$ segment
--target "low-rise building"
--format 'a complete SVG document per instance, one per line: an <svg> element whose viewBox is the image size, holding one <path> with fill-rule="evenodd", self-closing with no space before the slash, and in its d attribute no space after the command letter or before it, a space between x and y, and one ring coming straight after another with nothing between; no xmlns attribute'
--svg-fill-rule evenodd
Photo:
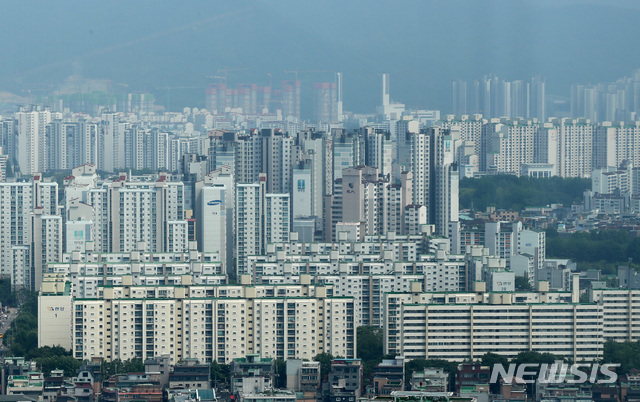
<svg viewBox="0 0 640 402"><path fill-rule="evenodd" d="M320 367L320 362L312 361L303 361L299 359L288 359L286 362L287 389L293 390L297 392L313 392L317 391L320 385L320 376L321 372Z"/></svg>
<svg viewBox="0 0 640 402"><path fill-rule="evenodd" d="M488 388L489 384L491 368L488 366L483 366L478 363L467 363L458 365L456 373L456 388L457 394L474 392L478 391L478 387L484 387Z"/></svg>
<svg viewBox="0 0 640 402"><path fill-rule="evenodd" d="M18 394L38 400L42 400L44 391L44 378L42 372L30 372L23 375L9 375L7 379L6 392L7 395L18 395Z"/></svg>
<svg viewBox="0 0 640 402"><path fill-rule="evenodd" d="M169 389L176 389L194 390L198 389L211 389L210 368L210 364L201 364L197 359L185 359L173 365L173 370L169 375Z"/></svg>
<svg viewBox="0 0 640 402"><path fill-rule="evenodd" d="M258 354L249 354L241 358L235 358L231 363L231 392L236 393L243 389L253 389L257 388L258 390L269 389L273 388L275 377L275 359L268 357L262 357ZM250 382L244 380L251 379Z"/></svg>
<svg viewBox="0 0 640 402"><path fill-rule="evenodd" d="M411 391L432 392L448 392L448 385L449 375L441 368L426 368L422 371L417 371L412 374L411 383Z"/></svg>
<svg viewBox="0 0 640 402"><path fill-rule="evenodd" d="M334 359L331 366L331 371L329 374L329 402L355 402L362 395L363 377L363 367L360 359Z"/></svg>
<svg viewBox="0 0 640 402"><path fill-rule="evenodd" d="M106 402L134 401L161 402L163 397L163 392L158 374L138 373L129 373L111 376L106 382L102 390L102 400Z"/></svg>
<svg viewBox="0 0 640 402"><path fill-rule="evenodd" d="M404 357L397 357L394 359L384 359L375 367L373 380L374 382L374 390L376 395L390 395L394 391L403 391L404 389L405 376Z"/></svg>
<svg viewBox="0 0 640 402"><path fill-rule="evenodd" d="M296 393L291 390L273 389L275 390L270 390L261 392L245 393L241 392L238 397L239 402L292 402L296 401Z"/></svg>

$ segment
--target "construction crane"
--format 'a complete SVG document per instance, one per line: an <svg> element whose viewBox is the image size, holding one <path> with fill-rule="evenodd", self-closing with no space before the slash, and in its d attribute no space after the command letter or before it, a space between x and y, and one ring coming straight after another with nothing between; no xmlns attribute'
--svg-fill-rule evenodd
<svg viewBox="0 0 640 402"><path fill-rule="evenodd" d="M222 69L217 70L217 72L218 74L223 73L224 80L225 84L227 81L228 73L230 72L243 71L250 70L247 68L231 68L225 67Z"/></svg>
<svg viewBox="0 0 640 402"><path fill-rule="evenodd" d="M298 74L301 73L323 73L332 72L329 70L307 70L301 71L296 68L295 70L285 71L284 72L284 73L291 74L295 74L295 80L297 83L298 79Z"/></svg>

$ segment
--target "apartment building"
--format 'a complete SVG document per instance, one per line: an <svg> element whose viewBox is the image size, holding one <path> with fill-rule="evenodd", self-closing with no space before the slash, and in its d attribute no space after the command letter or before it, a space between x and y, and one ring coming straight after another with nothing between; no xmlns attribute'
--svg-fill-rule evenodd
<svg viewBox="0 0 640 402"><path fill-rule="evenodd" d="M624 289L592 289L590 295L590 301L601 305L603 309L603 319L604 323L603 336L605 340L613 340L617 342L637 342L640 338L640 333L637 329L640 325L640 290Z"/></svg>
<svg viewBox="0 0 640 402"><path fill-rule="evenodd" d="M236 215L236 229L235 240L236 248L235 253L237 260L237 271L238 275L244 274L246 270L246 261L248 256L261 254L266 244L272 242L288 242L291 229L290 213L291 209L290 194L271 194L266 192L267 176L261 173L259 182L252 184L239 184L236 188L236 198L237 202Z"/></svg>
<svg viewBox="0 0 640 402"><path fill-rule="evenodd" d="M53 182L43 182L41 174L36 174L31 181L9 182L0 183L0 276L10 277L14 288L26 288L32 290L39 289L44 263L55 261L61 251L61 220L58 214L58 184Z"/></svg>
<svg viewBox="0 0 640 402"><path fill-rule="evenodd" d="M410 292L412 282L418 282L425 291L457 291L466 290L470 281L465 255L454 255L447 252L444 244L432 252L416 253L416 243L411 247L399 240L395 246L406 246L402 248L393 247L395 240L390 239L379 243L372 242L352 243L344 241L335 250L336 243L315 243L302 250L299 244L294 244L286 251L287 244L274 244L269 246L265 255L249 257L249 271L254 283L271 284L300 283L307 280L315 284L333 284L335 296L354 297L356 308L356 326L366 325L381 326L383 314L382 296L387 292ZM394 238L393 234L389 234L389 238Z"/></svg>
<svg viewBox="0 0 640 402"><path fill-rule="evenodd" d="M185 253L152 253L136 251L128 253L96 253L89 251L85 253L74 252L64 254L61 262L47 264L47 272L51 274L64 275L71 285L72 296L76 298L93 298L98 296L100 288L104 286L122 286L128 276L133 286L180 285L187 282L200 285L223 285L227 283L227 277L224 271L224 266L217 253L201 253L192 249ZM192 241L191 246L196 247Z"/></svg>
<svg viewBox="0 0 640 402"><path fill-rule="evenodd" d="M138 249L140 242L144 242L150 252L184 252L187 248L187 222L184 215L184 183L169 180L168 174L162 173L157 176L146 176L130 177L125 173L121 173L116 179L104 182L87 191L87 204L91 207L88 211L89 216L81 216L93 224L92 231L95 249L105 252L127 252Z"/></svg>
<svg viewBox="0 0 640 402"><path fill-rule="evenodd" d="M484 283L478 282L475 293L449 293L443 292L421 293L417 285L414 293L389 293L385 295L385 338L384 353L403 353L406 359L444 359L452 361L460 361L479 358L490 351L511 358L524 351L546 352L569 358L575 361L592 361L602 358L604 339L604 309L601 304L591 303L584 304L578 303L578 292L548 292L548 284L541 282L539 292L485 292Z"/></svg>
<svg viewBox="0 0 640 402"><path fill-rule="evenodd" d="M103 357L108 360L152 357L169 353L173 362L193 358L201 361L226 363L249 354L282 359L293 358L310 360L319 353L329 353L333 355L354 357L356 348L354 298L334 297L332 287L306 284L281 286L275 285L248 286L248 279L244 285L190 285L186 279L181 285L134 286L130 277L125 275L122 286L102 286L95 298L76 298L71 301L73 316L67 324L72 330L71 338L75 358ZM43 331L43 344L50 344L44 327L55 318L43 307L40 331ZM48 306L48 294L41 293L41 306Z"/></svg>

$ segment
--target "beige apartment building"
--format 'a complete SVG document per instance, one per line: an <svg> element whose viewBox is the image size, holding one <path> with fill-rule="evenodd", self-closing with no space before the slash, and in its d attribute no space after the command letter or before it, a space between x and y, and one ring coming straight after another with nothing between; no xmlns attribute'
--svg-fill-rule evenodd
<svg viewBox="0 0 640 402"><path fill-rule="evenodd" d="M71 302L72 316L68 324L73 329L70 335L75 358L88 359L98 356L111 360L116 359L147 358L168 353L174 362L188 358L225 363L248 354L259 354L263 357L309 359L320 353L329 353L335 356L355 357L356 345L354 301L353 297L334 297L332 286L311 286L307 280L298 285L190 285L188 276L182 277L182 285L134 286L130 276L125 276L123 286L102 286L95 298L75 299ZM42 344L49 345L44 328L54 319L48 310L41 309L40 331L43 335ZM47 306L47 297L61 295L50 292L40 296L42 306Z"/></svg>

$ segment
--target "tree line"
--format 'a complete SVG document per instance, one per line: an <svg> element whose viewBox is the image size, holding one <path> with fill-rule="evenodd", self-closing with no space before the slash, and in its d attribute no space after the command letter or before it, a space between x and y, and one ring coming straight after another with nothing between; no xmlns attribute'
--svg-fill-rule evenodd
<svg viewBox="0 0 640 402"><path fill-rule="evenodd" d="M599 230L588 232L580 232L561 237L555 229L546 229L546 250L548 258L567 258L579 263L579 268L594 266L594 263L600 263L601 266L609 264L604 274L615 274L615 264L633 262L640 263L640 238L631 236L629 232L621 230Z"/></svg>
<svg viewBox="0 0 640 402"><path fill-rule="evenodd" d="M459 190L460 209L471 209L475 211L485 211L487 207L519 211L527 207L542 207L552 204L562 204L566 207L582 201L584 191L591 188L591 180L580 178L561 178L556 176L549 178L538 178L520 177L509 175L498 175L494 176L487 176L477 179L465 178L460 181Z"/></svg>

